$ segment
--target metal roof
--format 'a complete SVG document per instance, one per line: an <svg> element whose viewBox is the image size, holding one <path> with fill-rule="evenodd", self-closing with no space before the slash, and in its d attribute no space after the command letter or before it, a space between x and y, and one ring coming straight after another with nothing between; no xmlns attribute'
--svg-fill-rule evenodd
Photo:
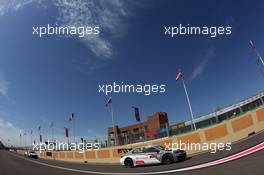
<svg viewBox="0 0 264 175"><path fill-rule="evenodd" d="M222 108L215 112L210 113L206 115L204 115L194 119L195 124L196 123L210 118L217 116L216 115L218 116L225 113L229 112L239 107L243 106L252 102L258 99L259 99L264 96L264 92L261 92L256 95L245 99L239 102L232 105L230 105L224 108ZM185 125L189 125L191 124L191 120L185 122Z"/></svg>

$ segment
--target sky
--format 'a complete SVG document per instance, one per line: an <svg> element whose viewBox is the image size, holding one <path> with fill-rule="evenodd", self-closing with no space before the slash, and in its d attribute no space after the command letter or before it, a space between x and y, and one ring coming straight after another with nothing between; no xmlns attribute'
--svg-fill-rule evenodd
<svg viewBox="0 0 264 175"><path fill-rule="evenodd" d="M238 3L225 0L221 1L169 0L156 1L152 0L140 1L117 0L109 1L103 0L77 1L55 0L0 0L0 139L6 144L20 145L19 132L28 133L28 141L30 131L33 130L33 139L37 139L37 129L40 125L44 139L49 139L51 134L50 123L54 122L54 138L64 140L64 127L69 127L72 135L72 124L68 120L68 116L72 113L76 114L75 129L76 138L95 139L107 139L107 128L111 126L111 116L110 109L104 106L106 101L112 95L115 120L115 124L121 126L136 123L131 106L139 107L142 120L159 111L167 112L170 123L175 123L189 120L190 116L186 99L181 82L175 81L176 70L181 69L187 86L195 117L212 112L218 106L223 107L255 94L263 89L263 76L258 69L257 59L250 48L249 40L253 40L260 54L264 55L264 41L263 34L264 28L263 13L264 1L258 0L253 3L249 0L243 0ZM71 25L99 25L102 30L99 36L82 38L74 37L52 36L40 38L32 35L32 26L47 26L47 24L66 26ZM232 35L212 38L208 36L179 36L171 38L164 35L164 26L176 26L180 24L199 26L232 26ZM166 93L149 95L124 93L106 95L98 92L98 84L111 84L115 81L119 83L123 82L127 84L166 84Z"/></svg>

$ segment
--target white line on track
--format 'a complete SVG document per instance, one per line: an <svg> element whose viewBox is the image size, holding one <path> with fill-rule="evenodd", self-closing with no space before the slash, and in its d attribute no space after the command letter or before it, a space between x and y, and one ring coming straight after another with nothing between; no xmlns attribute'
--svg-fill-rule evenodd
<svg viewBox="0 0 264 175"><path fill-rule="evenodd" d="M136 175L134 174L141 175L146 175L159 174L163 174L179 172L187 171L204 168L213 166L221 164L237 159L241 158L248 155L256 152L260 150L264 149L264 142L263 142L259 144L243 151L227 157L223 158L210 162L192 166L178 169L164 171L156 172L148 172L128 173L118 173L102 172L90 171L86 170L82 170L57 166L41 162L29 159L16 155L14 155L20 158L37 164L45 166L59 169L69 171L81 173L95 174L108 175L114 174L115 175Z"/></svg>

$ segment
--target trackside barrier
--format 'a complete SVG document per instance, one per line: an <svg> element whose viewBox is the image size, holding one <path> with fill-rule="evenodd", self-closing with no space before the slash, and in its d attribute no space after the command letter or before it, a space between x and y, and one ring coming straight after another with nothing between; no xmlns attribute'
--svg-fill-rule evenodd
<svg viewBox="0 0 264 175"><path fill-rule="evenodd" d="M77 151L56 151L52 152L52 155L48 156L47 152L38 153L39 157L45 159L49 159L67 161L76 162L109 163L115 163L119 162L120 157L133 148L148 145L157 144L165 146L170 144L182 142L183 143L225 143L234 142L238 141L247 137L253 133L257 133L264 130L264 107L262 106L237 117L229 120L226 120L210 127L199 129L196 131L183 134L154 140L138 143L132 144L113 147L103 148L97 151L85 151L84 153L80 153ZM186 150L188 155L192 155L200 153L203 150ZM18 153L23 154L23 151L18 151Z"/></svg>

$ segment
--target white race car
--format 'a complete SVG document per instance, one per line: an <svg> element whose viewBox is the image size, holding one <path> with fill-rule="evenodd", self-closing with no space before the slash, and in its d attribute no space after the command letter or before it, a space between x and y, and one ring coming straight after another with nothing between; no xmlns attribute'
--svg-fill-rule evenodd
<svg viewBox="0 0 264 175"><path fill-rule="evenodd" d="M25 157L34 158L38 158L38 157L37 153L33 151L27 151L29 150L25 151L24 155Z"/></svg>
<svg viewBox="0 0 264 175"><path fill-rule="evenodd" d="M151 145L153 146L148 146L134 149L130 151L123 156L121 157L120 161L121 165L123 165L126 167L132 167L140 165L155 164L159 164L161 163L166 164L170 164L177 161L183 160L187 158L187 155L185 151L180 149L172 150L165 149L165 148L159 145Z"/></svg>

